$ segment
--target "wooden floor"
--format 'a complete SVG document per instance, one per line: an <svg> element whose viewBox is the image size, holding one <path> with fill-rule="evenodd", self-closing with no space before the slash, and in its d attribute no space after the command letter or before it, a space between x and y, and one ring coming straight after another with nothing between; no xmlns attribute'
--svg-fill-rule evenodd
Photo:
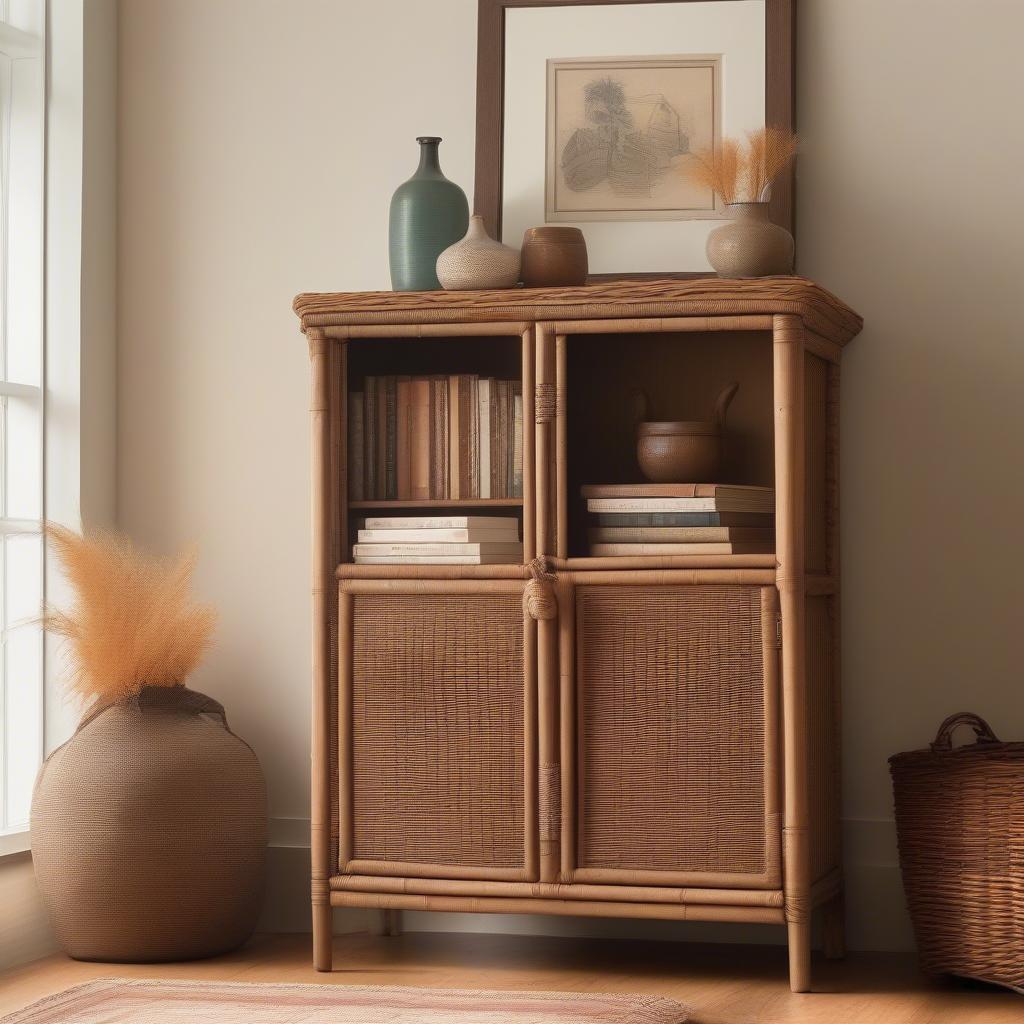
<svg viewBox="0 0 1024 1024"><path fill-rule="evenodd" d="M782 1024L1020 1024L1024 1019L1024 996L986 987L927 982L917 971L912 956L853 954L844 962L815 962L815 994L793 995L788 991L784 950L780 947L712 946L487 935L413 933L393 938L353 935L336 938L334 974L319 975L311 969L309 936L260 936L238 953L208 961L160 966L137 966L78 963L58 955L0 974L0 1015L19 1008L40 997L97 977L122 976L350 984L368 984L588 991L641 991L668 995L693 1007L695 1024Z"/></svg>

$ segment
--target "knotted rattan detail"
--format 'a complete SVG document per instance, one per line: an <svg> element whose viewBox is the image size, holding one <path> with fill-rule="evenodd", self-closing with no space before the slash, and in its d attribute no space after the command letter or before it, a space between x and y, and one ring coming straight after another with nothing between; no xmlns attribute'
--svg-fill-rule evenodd
<svg viewBox="0 0 1024 1024"><path fill-rule="evenodd" d="M555 420L558 410L558 389L554 383L538 383L535 388L535 422L541 424Z"/></svg>
<svg viewBox="0 0 1024 1024"><path fill-rule="evenodd" d="M556 763L542 763L539 767L538 785L539 795L539 839L543 842L556 842L560 836L561 809L560 765Z"/></svg>
<svg viewBox="0 0 1024 1024"><path fill-rule="evenodd" d="M523 596L523 608L525 613L535 620L550 620L556 618L558 609L553 587L557 579L556 575L548 570L546 559L540 557L532 560L528 565L531 577L524 587Z"/></svg>

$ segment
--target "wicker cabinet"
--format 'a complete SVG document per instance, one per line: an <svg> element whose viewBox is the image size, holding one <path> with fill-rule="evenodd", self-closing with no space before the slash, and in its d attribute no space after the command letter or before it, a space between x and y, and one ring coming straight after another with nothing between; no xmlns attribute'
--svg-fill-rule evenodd
<svg viewBox="0 0 1024 1024"><path fill-rule="evenodd" d="M839 716L838 407L840 350L861 328L858 316L808 280L781 278L758 281L625 281L561 290L301 295L295 301L312 357L313 526L313 626L312 898L315 966L331 968L331 907L356 907L759 922L787 928L793 990L810 988L811 916L821 909L826 954L842 950L842 888L839 834ZM521 379L524 405L524 493L522 499L353 501L347 497L347 398L365 374L497 374ZM582 483L637 481L630 396L639 390L668 415L695 419L724 380L738 380L723 480L776 488L776 550L771 555L588 557ZM357 519L368 512L416 515L440 508L519 516L525 553L523 565L469 567L350 564Z"/></svg>

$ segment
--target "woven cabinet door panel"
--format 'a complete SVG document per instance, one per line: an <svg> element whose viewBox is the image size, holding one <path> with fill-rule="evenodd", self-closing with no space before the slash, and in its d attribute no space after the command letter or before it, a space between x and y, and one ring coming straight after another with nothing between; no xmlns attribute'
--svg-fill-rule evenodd
<svg viewBox="0 0 1024 1024"><path fill-rule="evenodd" d="M704 874L732 880L750 875L749 885L777 877L777 818L770 798L775 755L774 671L766 670L767 659L777 657L774 649L766 651L765 597L761 586L657 586L579 585L576 590L577 827L575 875L607 881L638 879L664 872L679 877Z"/></svg>
<svg viewBox="0 0 1024 1024"><path fill-rule="evenodd" d="M350 722L351 870L384 874L418 874L484 877L519 877L525 868L524 785L524 619L519 594L386 594L360 594L352 601Z"/></svg>

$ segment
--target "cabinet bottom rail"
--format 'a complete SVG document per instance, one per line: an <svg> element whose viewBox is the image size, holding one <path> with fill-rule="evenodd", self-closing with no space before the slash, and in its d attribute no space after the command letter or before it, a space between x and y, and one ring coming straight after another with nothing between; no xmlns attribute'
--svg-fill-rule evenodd
<svg viewBox="0 0 1024 1024"><path fill-rule="evenodd" d="M335 891L398 895L503 898L663 904L782 907L784 900L782 890L708 888L567 883L519 882L392 877L373 875L343 875L330 878L330 888Z"/></svg>
<svg viewBox="0 0 1024 1024"><path fill-rule="evenodd" d="M331 907L351 907L390 910L485 913L524 913L541 915L738 922L777 924L786 923L782 907L758 906L638 903L588 900L570 900L522 897L482 897L375 893L335 890L330 893Z"/></svg>

